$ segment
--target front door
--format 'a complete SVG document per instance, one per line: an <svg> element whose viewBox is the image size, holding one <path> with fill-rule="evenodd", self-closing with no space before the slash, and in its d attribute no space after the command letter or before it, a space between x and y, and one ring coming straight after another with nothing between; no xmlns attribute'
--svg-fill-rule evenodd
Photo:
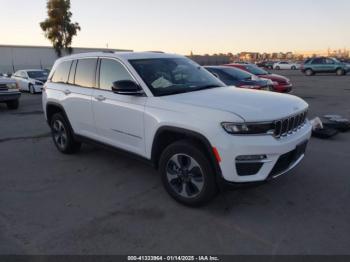
<svg viewBox="0 0 350 262"><path fill-rule="evenodd" d="M100 64L98 86L99 88L95 90L92 98L92 102L96 128L99 139L105 143L140 155L145 155L144 126L144 110L147 97L122 95L116 94L112 92L112 86L114 81L129 80L135 81L131 74L121 62L117 60L109 58L102 58Z"/></svg>

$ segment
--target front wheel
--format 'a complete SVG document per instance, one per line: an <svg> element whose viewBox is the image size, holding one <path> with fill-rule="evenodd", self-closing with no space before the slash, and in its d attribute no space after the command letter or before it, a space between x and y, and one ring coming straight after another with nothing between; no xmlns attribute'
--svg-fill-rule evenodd
<svg viewBox="0 0 350 262"><path fill-rule="evenodd" d="M177 201L188 206L200 206L210 201L217 194L217 187L214 169L212 167L209 160L195 144L190 141L184 140L170 145L164 151L161 156L159 168L163 184L168 193Z"/></svg>
<svg viewBox="0 0 350 262"><path fill-rule="evenodd" d="M64 154L71 154L75 153L79 151L81 147L81 143L75 141L73 133L66 119L61 113L57 113L52 117L51 122L51 130L53 139L56 146L59 151Z"/></svg>
<svg viewBox="0 0 350 262"><path fill-rule="evenodd" d="M274 69L278 70L282 69L278 66Z"/></svg>
<svg viewBox="0 0 350 262"><path fill-rule="evenodd" d="M297 68L294 66L291 67L292 70L296 70Z"/></svg>
<svg viewBox="0 0 350 262"><path fill-rule="evenodd" d="M342 69L340 68L336 70L336 74L337 76L341 76L345 75L345 71Z"/></svg>

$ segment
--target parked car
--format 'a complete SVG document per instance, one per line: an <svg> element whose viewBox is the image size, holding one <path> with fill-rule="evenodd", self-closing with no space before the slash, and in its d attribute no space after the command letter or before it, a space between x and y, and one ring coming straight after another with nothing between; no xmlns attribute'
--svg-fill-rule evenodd
<svg viewBox="0 0 350 262"><path fill-rule="evenodd" d="M33 94L40 92L42 92L42 89L44 84L47 80L48 74L45 70L20 70L15 73L12 77L12 78L16 80L18 84L21 91L28 91Z"/></svg>
<svg viewBox="0 0 350 262"><path fill-rule="evenodd" d="M0 103L6 103L7 107L12 110L18 109L19 105L19 101L21 94L18 88L17 82L11 79L7 78L5 78L0 76Z"/></svg>
<svg viewBox="0 0 350 262"><path fill-rule="evenodd" d="M259 62L256 64L259 68L260 67L268 69L273 69L273 65L277 62L273 61L261 61L263 62Z"/></svg>
<svg viewBox="0 0 350 262"><path fill-rule="evenodd" d="M273 69L278 70L295 70L300 69L300 67L301 65L297 63L284 61L280 61L282 62L278 62L273 65Z"/></svg>
<svg viewBox="0 0 350 262"><path fill-rule="evenodd" d="M241 88L253 89L270 91L273 90L273 84L271 80L262 79L254 75L240 69L231 67L223 66L206 66L205 68L210 72L217 77L227 85L230 86L235 86Z"/></svg>
<svg viewBox="0 0 350 262"><path fill-rule="evenodd" d="M83 141L93 141L129 152L147 160L159 170L164 187L173 198L184 204L192 206L204 204L215 196L218 190L218 184L225 185L263 181L276 178L294 168L303 158L311 133L312 126L306 118L309 104L295 96L230 87L226 85L198 64L187 58L177 55L146 52L138 53L108 53L100 52L73 55L57 60L44 87L42 99L45 116L52 131L53 141L59 151L66 154L78 152Z"/></svg>
<svg viewBox="0 0 350 262"><path fill-rule="evenodd" d="M288 78L276 74L272 74L269 72L263 69L253 65L245 65L233 64L229 64L225 66L228 66L241 69L257 76L264 79L268 79L272 81L273 83L273 91L281 93L288 93L292 92L292 90L293 86Z"/></svg>
<svg viewBox="0 0 350 262"><path fill-rule="evenodd" d="M318 58L314 58L306 60L303 65L302 64L301 70L305 75L310 76L314 75L318 73L334 73L339 76L342 76L346 74L350 71L350 67L345 63L341 62L338 60L334 58L322 57L316 57Z"/></svg>

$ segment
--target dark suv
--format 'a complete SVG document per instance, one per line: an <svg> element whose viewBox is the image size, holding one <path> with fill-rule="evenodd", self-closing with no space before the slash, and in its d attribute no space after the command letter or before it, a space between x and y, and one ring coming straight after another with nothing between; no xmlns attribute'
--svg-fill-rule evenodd
<svg viewBox="0 0 350 262"><path fill-rule="evenodd" d="M305 75L310 76L314 75L317 73L336 73L336 75L340 76L344 75L350 71L350 67L346 64L341 62L335 58L319 57L318 58L314 58L306 60L303 65L302 64L301 70Z"/></svg>

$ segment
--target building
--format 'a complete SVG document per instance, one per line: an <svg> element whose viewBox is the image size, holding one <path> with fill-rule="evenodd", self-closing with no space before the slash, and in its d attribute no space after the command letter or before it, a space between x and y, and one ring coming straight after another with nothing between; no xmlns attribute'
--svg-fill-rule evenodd
<svg viewBox="0 0 350 262"><path fill-rule="evenodd" d="M40 46L26 46L4 45L0 45L0 73L12 73L18 70L25 69L50 69L53 65L57 57L56 53L52 47ZM102 48L73 48L73 54L100 51L107 50ZM133 50L107 49L110 51L131 51Z"/></svg>

